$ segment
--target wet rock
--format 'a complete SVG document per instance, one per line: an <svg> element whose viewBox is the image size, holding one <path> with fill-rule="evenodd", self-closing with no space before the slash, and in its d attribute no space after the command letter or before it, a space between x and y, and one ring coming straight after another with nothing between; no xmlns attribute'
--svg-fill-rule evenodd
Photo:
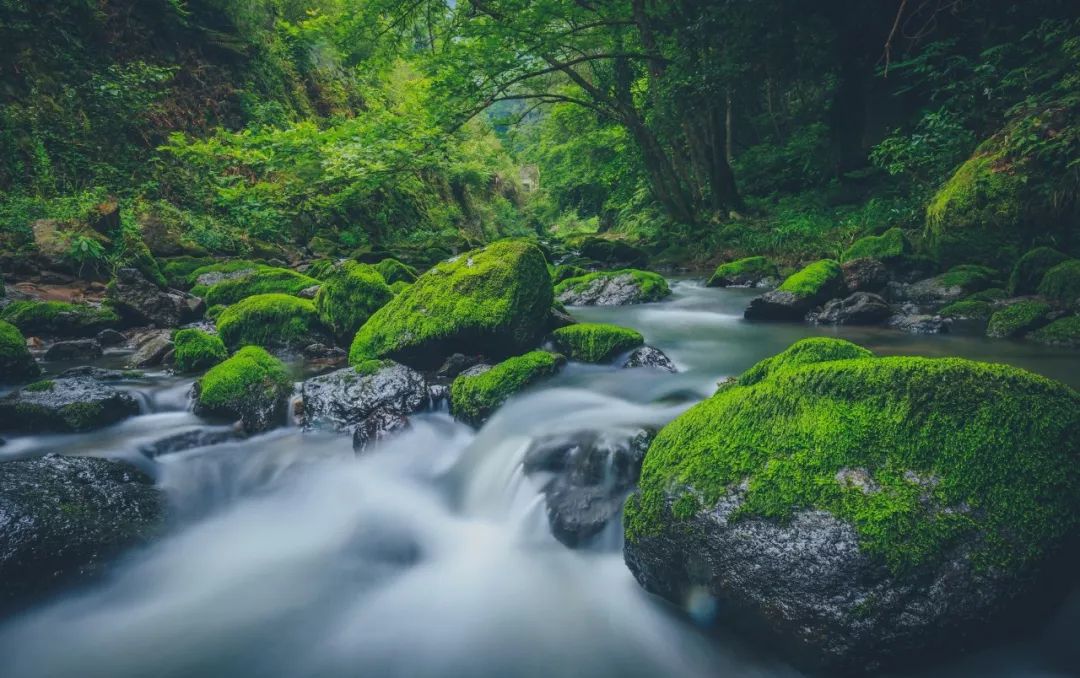
<svg viewBox="0 0 1080 678"><path fill-rule="evenodd" d="M151 458L167 454L171 454L197 448L221 444L240 440L245 437L242 429L235 427L217 427L213 428L200 428L173 434L139 447L141 453Z"/></svg>
<svg viewBox="0 0 1080 678"><path fill-rule="evenodd" d="M556 301L571 306L618 306L659 301L670 295L670 290L663 277L655 273L633 269L627 269L618 271L601 271L581 277L568 279L560 283L555 289Z"/></svg>
<svg viewBox="0 0 1080 678"><path fill-rule="evenodd" d="M132 466L96 458L51 455L36 459L0 462L0 609L10 609L63 586L83 581L101 573L109 561L130 547L145 542L156 533L163 519L165 502L150 478Z"/></svg>
<svg viewBox="0 0 1080 678"><path fill-rule="evenodd" d="M345 368L306 380L302 385L301 391L303 402L305 429L319 428L354 433L354 448L361 449L372 442L402 428L407 415L422 409L429 404L427 383L422 374L403 365L387 361L374 372L362 374L353 368Z"/></svg>
<svg viewBox="0 0 1080 678"><path fill-rule="evenodd" d="M815 305L802 296L790 292L779 290L773 290L752 300L744 313L745 318L754 320L771 321L797 321L802 319Z"/></svg>
<svg viewBox="0 0 1080 678"><path fill-rule="evenodd" d="M59 375L60 378L74 378L78 377L89 378L99 381L122 381L141 378L143 373L127 370L123 371L119 370L113 370L90 366L78 366L66 370Z"/></svg>
<svg viewBox="0 0 1080 678"><path fill-rule="evenodd" d="M473 355L467 355L460 353L455 353L448 357L436 372L436 377L452 380L466 370L481 363L483 359L483 356Z"/></svg>
<svg viewBox="0 0 1080 678"><path fill-rule="evenodd" d="M885 289L890 280L890 274L884 263L877 259L871 258L859 258L844 262L841 266L847 288L852 292L868 292L879 293Z"/></svg>
<svg viewBox="0 0 1080 678"><path fill-rule="evenodd" d="M140 405L131 394L88 377L65 377L31 384L0 399L0 429L28 433L61 432L80 432L101 428L138 414Z"/></svg>
<svg viewBox="0 0 1080 678"><path fill-rule="evenodd" d="M935 334L948 332L951 324L951 319L936 315L903 312L892 316L887 320L887 325L892 328L914 334Z"/></svg>
<svg viewBox="0 0 1080 678"><path fill-rule="evenodd" d="M103 354L102 347L99 342L93 339L59 341L50 346L43 356L43 360L48 361L91 360L101 358Z"/></svg>
<svg viewBox="0 0 1080 678"><path fill-rule="evenodd" d="M162 290L135 268L124 268L117 272L116 278L110 286L108 295L120 313L136 324L152 324L159 328L173 328L201 317L205 307L201 298L176 290Z"/></svg>
<svg viewBox="0 0 1080 678"><path fill-rule="evenodd" d="M288 399L294 390L294 385L282 362L258 346L244 346L229 358L211 368L194 386L195 414L241 422L244 430L249 433L256 433L268 430L284 421Z"/></svg>
<svg viewBox="0 0 1080 678"><path fill-rule="evenodd" d="M450 395L450 387L444 384L429 384L428 391L429 402L432 409L436 409L440 408L449 401Z"/></svg>
<svg viewBox="0 0 1080 678"><path fill-rule="evenodd" d="M329 346L323 343L314 343L307 346L302 350L302 354L305 359L310 361L329 362L335 363L347 361L347 352L343 349L333 346Z"/></svg>
<svg viewBox="0 0 1080 678"><path fill-rule="evenodd" d="M623 368L636 368L643 367L659 369L667 372L674 373L678 371L678 369L668 356L658 349L650 346L643 346L633 350L622 365Z"/></svg>
<svg viewBox="0 0 1080 678"><path fill-rule="evenodd" d="M819 324L840 325L874 325L883 322L891 316L892 310L886 301L879 295L866 292L857 292L844 299L835 299L828 302L818 311L812 312L807 316L808 321Z"/></svg>
<svg viewBox="0 0 1080 678"><path fill-rule="evenodd" d="M123 344L126 340L123 334L116 330L112 329L105 329L98 333L95 338L102 347L109 347Z"/></svg>
<svg viewBox="0 0 1080 678"><path fill-rule="evenodd" d="M785 280L780 287L752 300L744 312L744 319L756 321L802 321L809 311L829 300L846 293L843 273L839 264L835 261L825 259L808 265Z"/></svg>
<svg viewBox="0 0 1080 678"><path fill-rule="evenodd" d="M296 294L298 297L311 300L315 298L322 286L320 285L314 285L303 289Z"/></svg>
<svg viewBox="0 0 1080 678"><path fill-rule="evenodd" d="M578 323L567 311L554 307L549 311L548 328L551 331Z"/></svg>
<svg viewBox="0 0 1080 678"><path fill-rule="evenodd" d="M165 356L173 349L170 330L156 330L145 332L132 338L136 350L128 360L128 366L134 368L147 368L161 365Z"/></svg>

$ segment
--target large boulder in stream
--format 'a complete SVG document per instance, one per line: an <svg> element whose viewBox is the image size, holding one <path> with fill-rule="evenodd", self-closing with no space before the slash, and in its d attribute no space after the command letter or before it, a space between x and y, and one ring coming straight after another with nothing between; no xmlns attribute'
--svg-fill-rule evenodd
<svg viewBox="0 0 1080 678"><path fill-rule="evenodd" d="M453 353L480 353L493 358L507 357L535 347L545 331L552 302L552 285L543 254L535 245L524 241L506 240L457 256L437 264L372 315L356 334L350 350L350 363L357 365L374 358L387 358L421 369L435 369Z"/></svg>
<svg viewBox="0 0 1080 678"><path fill-rule="evenodd" d="M120 313L135 324L148 324L160 328L173 328L201 317L205 308L203 301L199 298L179 290L163 289L135 268L122 268L117 272L116 277L110 284L108 290L109 298Z"/></svg>
<svg viewBox="0 0 1080 678"><path fill-rule="evenodd" d="M294 387L282 362L257 346L246 346L237 351L233 356L210 369L195 385L195 414L238 421L249 434L267 430L284 421L287 400Z"/></svg>
<svg viewBox="0 0 1080 678"><path fill-rule="evenodd" d="M613 271L600 271L564 280L557 285L554 290L557 302L573 306L618 306L659 301L672 294L665 279L657 273L635 269L622 269Z"/></svg>
<svg viewBox="0 0 1080 678"><path fill-rule="evenodd" d="M35 378L39 375L41 370L28 349L25 338L17 328L9 323L0 320L0 384L15 383Z"/></svg>
<svg viewBox="0 0 1080 678"><path fill-rule="evenodd" d="M163 520L165 500L148 476L130 465L97 458L50 455L34 459L0 462L0 610L7 610L58 587L78 582L100 573L110 560L129 548L144 542L155 534Z"/></svg>
<svg viewBox="0 0 1080 678"><path fill-rule="evenodd" d="M835 260L824 259L811 264L784 280L780 287L752 300L744 313L746 320L774 321L800 321L815 307L845 292L844 274L840 266Z"/></svg>
<svg viewBox="0 0 1080 678"><path fill-rule="evenodd" d="M138 401L129 392L104 384L90 376L75 376L39 381L28 385L0 399L0 431L12 431L24 433L67 433L82 432L104 427L140 413Z"/></svg>
<svg viewBox="0 0 1080 678"><path fill-rule="evenodd" d="M678 604L706 592L745 629L756 630L798 662L833 673L878 671L980 642L997 622L1016 621L1018 611L1055 586L1053 574L1080 527L1080 394L1059 383L1012 367L951 358L878 357L839 339L802 341L727 385L665 427L650 446L643 465L639 493L627 500L625 560L643 587Z"/></svg>
<svg viewBox="0 0 1080 678"><path fill-rule="evenodd" d="M886 321L892 314L892 310L888 304L883 298L876 294L865 292L856 292L847 298L830 300L818 311L808 314L808 320L817 324L840 325L873 325Z"/></svg>
<svg viewBox="0 0 1080 678"><path fill-rule="evenodd" d="M304 424L307 429L325 429L353 434L356 449L363 449L371 442L405 426L409 415L426 407L429 403L427 382L423 375L407 366L389 361L372 360L357 367L348 367L308 379L302 385Z"/></svg>

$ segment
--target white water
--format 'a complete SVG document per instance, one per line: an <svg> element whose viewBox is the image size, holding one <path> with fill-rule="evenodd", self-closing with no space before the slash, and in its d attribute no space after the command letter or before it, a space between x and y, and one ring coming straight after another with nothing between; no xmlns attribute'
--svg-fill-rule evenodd
<svg viewBox="0 0 1080 678"><path fill-rule="evenodd" d="M736 315L743 296L683 284L671 303L628 309L591 309L577 315L635 326L686 370L677 376L574 365L553 382L508 404L478 434L438 412L414 418L412 429L357 459L348 438L283 429L246 441L142 461L169 496L174 522L161 540L123 560L104 582L34 609L0 627L0 677L311 676L493 677L782 676L794 673L762 649L747 648L720 628L706 636L680 615L642 592L622 562L617 524L590 550L570 551L551 537L540 487L521 472L521 459L532 439L585 429L628 433L644 425L660 426L688 406L687 397L708 395L717 379L736 373L810 330L793 326L748 326ZM187 383L164 378L147 396L152 412L91 436L54 436L14 440L2 449L5 456L48 450L137 458L139 443L194 425L197 419L181 410ZM1078 628L1076 600L1032 639L940 669L940 675L1053 675L1078 657L1064 636ZM976 356L996 350L979 341L866 334L896 351L933 352L959 348ZM1060 353L1008 346L1004 358L1035 368L1057 369Z"/></svg>

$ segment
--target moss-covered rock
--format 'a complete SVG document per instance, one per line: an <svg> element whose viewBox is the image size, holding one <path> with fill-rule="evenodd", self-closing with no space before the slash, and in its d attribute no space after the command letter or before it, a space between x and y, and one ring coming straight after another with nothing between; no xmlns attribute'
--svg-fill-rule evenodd
<svg viewBox="0 0 1080 678"><path fill-rule="evenodd" d="M800 340L781 353L758 362L739 377L737 383L743 386L752 385L780 371L807 364L850 359L873 357L873 352L849 341L834 338L817 337Z"/></svg>
<svg viewBox="0 0 1080 678"><path fill-rule="evenodd" d="M328 258L317 260L308 265L303 272L307 276L321 281L325 280L334 272L338 265L337 261Z"/></svg>
<svg viewBox="0 0 1080 678"><path fill-rule="evenodd" d="M371 315L395 296L378 270L370 265L347 261L330 273L314 299L315 308L322 323L331 330L342 344L347 344Z"/></svg>
<svg viewBox="0 0 1080 678"><path fill-rule="evenodd" d="M980 301L992 303L1003 300L1009 297L1008 293L1005 289L998 287L991 287L972 294L966 299L972 301Z"/></svg>
<svg viewBox="0 0 1080 678"><path fill-rule="evenodd" d="M320 321L314 305L311 301L285 294L263 294L246 298L222 311L216 323L219 335L230 351L245 345L254 345L272 349L298 349L314 343L330 343L326 328Z"/></svg>
<svg viewBox="0 0 1080 678"><path fill-rule="evenodd" d="M187 283L192 293L198 296L204 296L210 287L226 280L246 277L265 267L265 264L249 260L229 260L209 264L197 268L189 273Z"/></svg>
<svg viewBox="0 0 1080 678"><path fill-rule="evenodd" d="M551 267L551 274L553 283L558 284L568 279L580 277L587 275L589 271L582 267L571 264L563 264Z"/></svg>
<svg viewBox="0 0 1080 678"><path fill-rule="evenodd" d="M166 279L138 230L131 228L123 228L118 239L113 265L113 269L132 268L137 270L147 279L160 287L164 287L168 284Z"/></svg>
<svg viewBox="0 0 1080 678"><path fill-rule="evenodd" d="M509 240L498 242L440 263L419 277L415 283L377 311L357 332L350 351L350 362L355 365L372 358L388 358L420 368L434 368L452 353L481 354L500 357L533 348L543 334L552 300L551 282L542 253L534 244Z"/></svg>
<svg viewBox="0 0 1080 678"><path fill-rule="evenodd" d="M1074 259L1059 264L1048 270L1039 285L1038 292L1049 299L1066 306L1075 307L1080 306L1080 260Z"/></svg>
<svg viewBox="0 0 1080 678"><path fill-rule="evenodd" d="M192 256L177 256L158 260L159 269L165 278L167 285L174 288L186 290L192 286L190 282L191 274L198 269L211 265L216 262L212 257Z"/></svg>
<svg viewBox="0 0 1080 678"><path fill-rule="evenodd" d="M718 266L707 282L707 286L712 287L747 286L756 286L770 279L779 280L780 276L775 263L763 256L753 256L725 263Z"/></svg>
<svg viewBox="0 0 1080 678"><path fill-rule="evenodd" d="M554 292L556 299L561 303L569 305L623 305L659 301L672 294L665 279L657 273L635 269L621 269L613 271L600 271L573 278L565 279L556 286Z"/></svg>
<svg viewBox="0 0 1080 678"><path fill-rule="evenodd" d="M731 384L664 427L648 450L637 494L626 503L626 561L643 586L679 604L691 590L703 588L726 609L768 629L781 641L777 646L834 669L869 671L914 652L952 644L958 631L971 632L1027 593L1038 573L1080 528L1080 475L1075 472L1080 446L1080 395L1061 384L1012 367L963 360L870 356L787 366L747 385Z"/></svg>
<svg viewBox="0 0 1080 678"><path fill-rule="evenodd" d="M293 385L281 361L268 354L265 350L255 346L245 346L230 358L210 369L196 385L196 413L205 416L223 417L241 421L248 432L264 431L283 421L287 399L292 391Z"/></svg>
<svg viewBox="0 0 1080 678"><path fill-rule="evenodd" d="M808 311L830 299L842 296L847 289L842 268L835 260L826 259L812 263L784 280L778 288L752 300L744 313L745 318L751 320L802 320Z"/></svg>
<svg viewBox="0 0 1080 678"><path fill-rule="evenodd" d="M413 283L419 277L416 269L393 258L388 258L376 263L375 268L383 278L388 286L398 282Z"/></svg>
<svg viewBox="0 0 1080 678"><path fill-rule="evenodd" d="M207 289L204 298L208 305L221 304L233 304L247 297L265 294L280 294L295 295L306 289L319 285L321 281L288 269L269 267L264 267L247 276L222 281Z"/></svg>
<svg viewBox="0 0 1080 678"><path fill-rule="evenodd" d="M395 295L400 294L406 290L411 287L411 283L400 280L392 283L388 286L391 292Z"/></svg>
<svg viewBox="0 0 1080 678"><path fill-rule="evenodd" d="M573 360L595 363L607 362L620 354L642 345L645 339L637 330L610 324L596 323L578 323L554 330L551 336L558 351Z"/></svg>
<svg viewBox="0 0 1080 678"><path fill-rule="evenodd" d="M71 337L85 337L92 336L104 329L117 328L121 323L121 319L114 309L108 305L95 306L87 304L77 304L55 301L16 301L0 310L0 318L16 326L23 334L32 336Z"/></svg>
<svg viewBox="0 0 1080 678"><path fill-rule="evenodd" d="M473 425L478 425L484 422L510 397L534 383L555 373L565 360L562 356L543 351L534 351L524 355L510 358L479 374L458 376L453 382L451 388L451 412L457 418Z"/></svg>
<svg viewBox="0 0 1080 678"><path fill-rule="evenodd" d="M1000 338L1021 336L1046 324L1052 308L1047 304L1040 301L1025 300L1011 304L991 314L987 329L987 336Z"/></svg>
<svg viewBox="0 0 1080 678"><path fill-rule="evenodd" d="M900 228L894 227L877 236L867 236L856 241L843 253L841 261L845 262L861 258L871 258L886 262L896 261L911 253L912 247Z"/></svg>
<svg viewBox="0 0 1080 678"><path fill-rule="evenodd" d="M205 312L205 318L215 322L220 315L228 306L221 304L217 304L207 308Z"/></svg>
<svg viewBox="0 0 1080 678"><path fill-rule="evenodd" d="M1040 283L1047 271L1059 264L1069 260L1068 256L1052 248L1043 246L1035 248L1024 254L1015 264L1010 275L1007 288L1008 294L1016 296L1036 293Z"/></svg>
<svg viewBox="0 0 1080 678"><path fill-rule="evenodd" d="M35 382L0 399L0 429L25 433L76 433L102 428L139 413L139 404L130 393L102 383L89 376L73 376Z"/></svg>
<svg viewBox="0 0 1080 678"><path fill-rule="evenodd" d="M622 241L593 237L583 241L579 249L581 256L611 266L620 266L639 267L645 265L649 259L647 253L639 248Z"/></svg>
<svg viewBox="0 0 1080 678"><path fill-rule="evenodd" d="M28 350L25 338L14 325L0 320L0 384L17 383L35 378L41 373L40 368Z"/></svg>
<svg viewBox="0 0 1080 678"><path fill-rule="evenodd" d="M955 302L947 305L938 311L938 315L948 318L963 319L975 319L988 318L993 312L993 306L988 302L969 298L965 300Z"/></svg>
<svg viewBox="0 0 1080 678"><path fill-rule="evenodd" d="M173 336L175 369L179 372L193 372L207 369L225 360L229 356L225 346L220 338L198 329L181 329Z"/></svg>
<svg viewBox="0 0 1080 678"><path fill-rule="evenodd" d="M1080 316L1068 316L1054 321L1031 334L1030 338L1035 341L1046 344L1073 347L1080 347Z"/></svg>

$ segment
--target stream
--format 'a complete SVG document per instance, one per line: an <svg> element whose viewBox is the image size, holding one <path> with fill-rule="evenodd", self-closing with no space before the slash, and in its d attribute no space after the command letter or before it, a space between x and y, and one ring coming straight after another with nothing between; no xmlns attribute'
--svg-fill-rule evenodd
<svg viewBox="0 0 1080 678"><path fill-rule="evenodd" d="M1080 361L1074 351L982 337L977 326L945 335L917 336L886 329L745 323L741 311L757 291L712 289L681 279L668 302L638 306L571 309L577 319L633 326L680 367L679 374L572 364L556 377L511 400L478 432L437 411L413 417L410 429L357 458L348 438L284 427L246 440L150 458L139 449L153 440L205 424L187 410L191 379L159 373L129 385L143 398L144 414L90 434L16 437L0 448L0 458L19 458L51 451L126 459L149 472L169 496L171 523L160 540L123 558L104 581L42 604L0 624L0 675L8 678L73 676L123 678L201 676L525 677L772 676L800 675L764 648L745 643L727 629L703 630L689 619L710 619L708 601L693 601L689 618L643 592L622 562L620 525L612 524L585 549L569 550L552 536L538 479L524 474L521 461L533 440L584 430L626 435L643 426L658 427L715 390L715 383L809 335L843 336L882 354L956 356L1010 363L1080 388ZM1065 676L1080 668L1080 589L1073 588L1053 616L1025 637L920 673L929 676ZM123 356L107 355L101 365L121 363Z"/></svg>

